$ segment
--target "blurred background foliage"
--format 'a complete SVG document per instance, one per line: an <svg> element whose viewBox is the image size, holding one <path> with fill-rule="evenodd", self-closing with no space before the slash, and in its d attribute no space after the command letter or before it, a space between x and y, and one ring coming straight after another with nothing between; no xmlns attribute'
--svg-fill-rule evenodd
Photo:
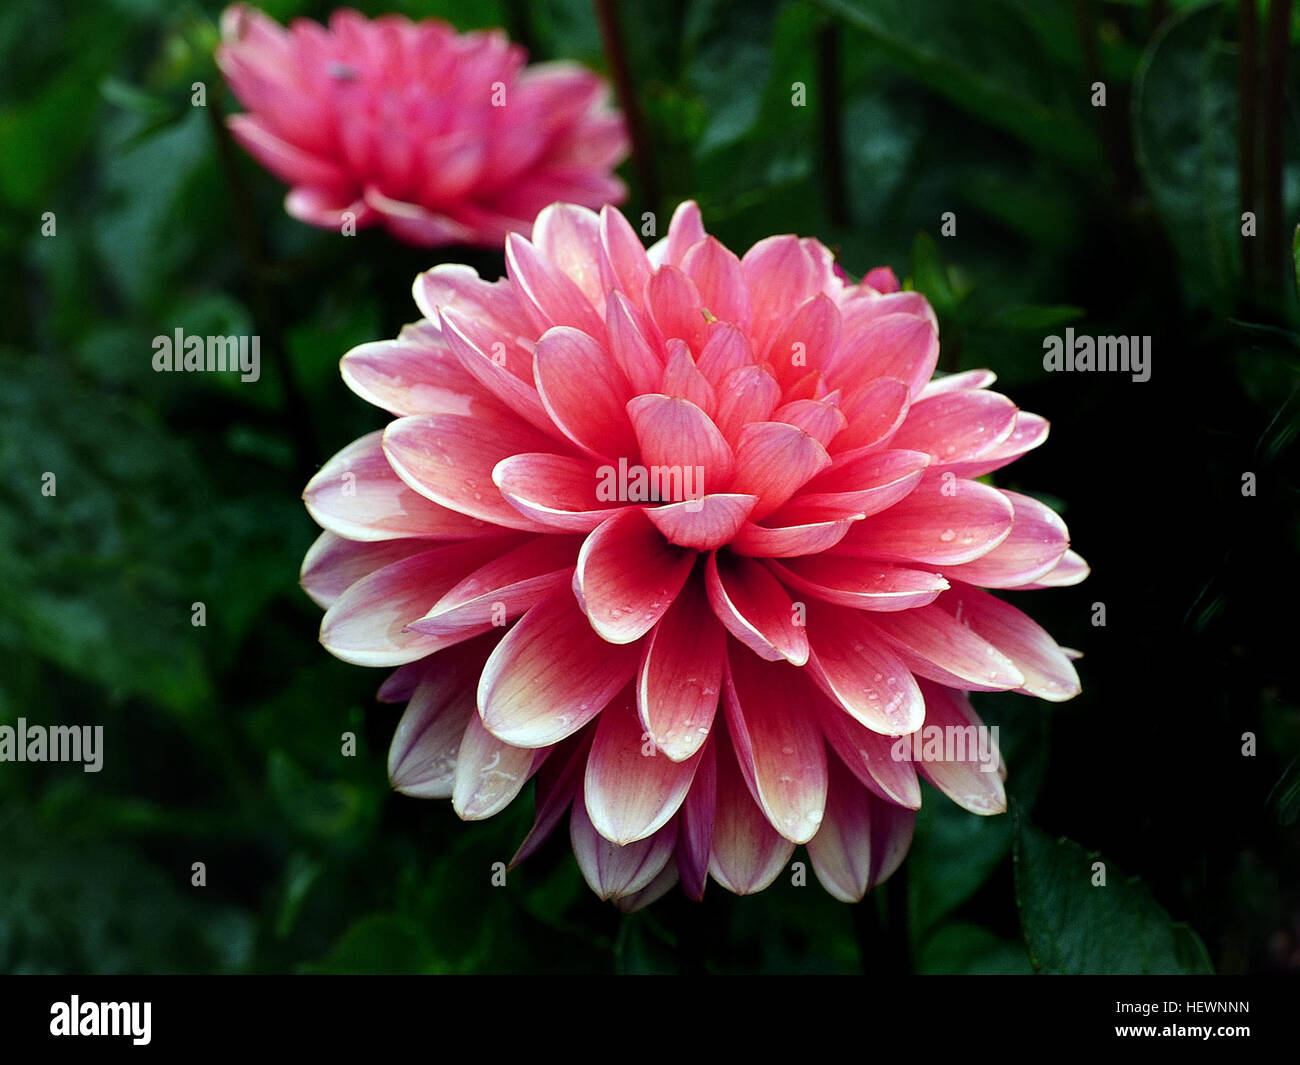
<svg viewBox="0 0 1300 1065"><path fill-rule="evenodd" d="M103 724L107 759L99 775L46 765L0 765L0 971L895 972L1296 971L1300 966L1300 690L1296 679L1300 324L1288 235L1300 216L1295 63L1278 82L1276 59L1300 33L1289 4L1108 0L680 0L592 7L586 0L391 0L358 7L444 17L461 29L502 25L538 59L572 58L621 76L641 116L643 151L626 165L632 216L698 198L710 230L737 250L774 231L821 236L853 275L885 263L930 297L942 319L943 369L991 366L1013 399L1053 421L1050 442L998 476L1004 487L1051 494L1094 572L1082 587L1033 594L1032 611L1065 644L1082 649L1083 696L1060 707L1003 695L976 697L982 715L1003 727L1013 813L980 820L927 790L913 851L899 876L857 908L784 877L759 897L737 900L714 887L699 907L675 895L628 919L590 896L560 835L495 890L489 866L510 857L529 820L528 801L488 823L460 824L449 806L391 794L384 756L399 710L373 702L381 674L337 663L314 642L320 614L296 587L297 565L316 532L298 498L307 477L328 455L384 420L338 381L339 356L417 316L408 294L417 270L462 257L495 277L501 255L409 250L374 230L346 240L288 219L281 187L220 135L220 113L233 105L211 61L219 6L155 0L5 0L0 14L0 508L0 722ZM151 338L179 327L196 334L261 334L263 380L152 373ZM1042 339L1070 324L1085 333L1152 336L1153 377L1044 373ZM271 15L327 17L328 4L271 0ZM1092 861L1107 862L1108 887L1089 885ZM359 736L357 757L340 756L344 731ZM1243 210L1257 213L1258 235L1242 238ZM206 863L207 887L190 886L193 862ZM57 497L40 494L43 472L57 473ZM193 83L206 83L207 108L191 106ZM207 626L191 626L193 602L206 603ZM57 236L41 236L44 211L56 213Z"/></svg>

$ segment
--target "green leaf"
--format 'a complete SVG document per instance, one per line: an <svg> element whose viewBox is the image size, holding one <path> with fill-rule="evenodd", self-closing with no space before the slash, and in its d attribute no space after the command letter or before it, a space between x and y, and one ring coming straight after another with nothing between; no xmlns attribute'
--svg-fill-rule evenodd
<svg viewBox="0 0 1300 1065"><path fill-rule="evenodd" d="M917 235L913 245L911 287L925 295L938 314L945 315L954 309L958 300L947 271L942 262L936 242L925 232Z"/></svg>
<svg viewBox="0 0 1300 1065"><path fill-rule="evenodd" d="M1052 840L1047 834L1027 824L1017 810L1014 854L1017 897L1023 929L1035 971L1056 974L1194 974L1214 971L1202 941L1188 926L1173 922L1138 878L1125 878L1112 866L1105 866L1106 884L1094 887L1094 864L1099 859L1068 839Z"/></svg>
<svg viewBox="0 0 1300 1065"><path fill-rule="evenodd" d="M1005 329L1017 332L1041 332L1053 329L1079 319L1085 314L1084 309L1076 306L1058 305L1020 305L1002 308L989 317L988 324L993 327Z"/></svg>
<svg viewBox="0 0 1300 1065"><path fill-rule="evenodd" d="M1236 133L1238 118L1235 56L1222 39L1228 8L1218 2L1182 12L1167 21L1152 41L1141 62L1136 83L1133 116L1136 155L1141 174L1177 254L1186 291L1191 299L1220 308L1227 305L1241 269L1240 226Z"/></svg>
<svg viewBox="0 0 1300 1065"><path fill-rule="evenodd" d="M1298 225L1293 235L1292 253L1293 263L1293 271L1298 302L1300 299L1300 225Z"/></svg>
<svg viewBox="0 0 1300 1065"><path fill-rule="evenodd" d="M967 922L952 922L937 929L925 942L920 951L916 967L919 975L986 975L990 974L1027 975L1033 971L1023 944L1003 940L987 929Z"/></svg>
<svg viewBox="0 0 1300 1065"><path fill-rule="evenodd" d="M322 963L305 967L310 972L327 972L347 974L418 974L439 970L428 938L418 922L408 917L393 913L376 913L362 917L351 925Z"/></svg>
<svg viewBox="0 0 1300 1065"><path fill-rule="evenodd" d="M955 106L1068 164L1093 170L1101 159L1099 140L1081 111L1087 99L1085 79L1049 59L1047 42L1020 5L1010 0L987 0L978 4L963 0L941 0L924 6L909 0L820 0L821 5L867 37L892 63Z"/></svg>
<svg viewBox="0 0 1300 1065"><path fill-rule="evenodd" d="M1012 843L1012 823L1006 815L978 816L962 809L927 784L923 788L923 801L917 816L913 845L908 857L908 886L910 922L918 935L972 896L1006 857Z"/></svg>

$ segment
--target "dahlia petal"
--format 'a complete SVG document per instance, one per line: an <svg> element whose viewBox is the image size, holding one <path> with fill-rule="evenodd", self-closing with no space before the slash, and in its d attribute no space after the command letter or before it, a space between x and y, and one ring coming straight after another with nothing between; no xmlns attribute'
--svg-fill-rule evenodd
<svg viewBox="0 0 1300 1065"><path fill-rule="evenodd" d="M746 521L728 547L734 553L747 556L785 558L818 554L828 550L841 542L855 523L851 520L829 520L784 527L765 527Z"/></svg>
<svg viewBox="0 0 1300 1065"><path fill-rule="evenodd" d="M587 812L585 802L574 801L570 822L570 834L575 856L584 878L593 891L603 900L632 895L650 885L662 871L672 855L677 830L675 824L660 830L652 836L623 846L613 843L598 833Z"/></svg>
<svg viewBox="0 0 1300 1065"><path fill-rule="evenodd" d="M908 315L926 320L937 329L938 322L936 314L923 294L915 291L900 291L883 295L869 292L860 286L841 298L840 307L844 321L846 348L851 351L860 348L862 335L876 322L887 316L901 314ZM852 365L846 364L845 369L851 369Z"/></svg>
<svg viewBox="0 0 1300 1065"><path fill-rule="evenodd" d="M620 295L631 294L639 300L652 270L644 248L635 231L622 213L606 205L601 210L599 218L600 248L599 264L604 289L619 291Z"/></svg>
<svg viewBox="0 0 1300 1065"><path fill-rule="evenodd" d="M519 345L512 340L502 339L479 323L473 323L455 310L447 309L439 313L443 334L450 349L463 370L477 382L481 390L491 395L508 411L521 416L549 437L563 440L535 387L531 374L523 375L522 364L528 362Z"/></svg>
<svg viewBox="0 0 1300 1065"><path fill-rule="evenodd" d="M731 744L725 737L725 730L714 730L719 739L716 745L716 793L709 864L709 874L727 890L740 895L751 894L762 890L772 883L793 854L795 844L778 833L753 798L741 770Z"/></svg>
<svg viewBox="0 0 1300 1065"><path fill-rule="evenodd" d="M741 260L742 273L749 289L752 314L751 339L757 351L766 351L776 330L785 319L791 306L797 307L823 289L821 268L798 238L791 235L780 235L761 240L748 250Z"/></svg>
<svg viewBox="0 0 1300 1065"><path fill-rule="evenodd" d="M795 426L780 422L763 422L747 425L742 429L736 448L736 472L729 487L735 492L758 495L758 501L752 513L753 520L759 520L777 509L805 484L828 466L831 460L824 447L808 434Z"/></svg>
<svg viewBox="0 0 1300 1065"><path fill-rule="evenodd" d="M738 643L730 646L724 678L724 703L729 731L742 775L753 797L778 833L794 843L805 843L815 834L823 816L826 797L826 755L824 739L818 726L807 713L799 674L784 663L770 663L751 657Z"/></svg>
<svg viewBox="0 0 1300 1065"><path fill-rule="evenodd" d="M945 610L937 603L898 613L875 613L868 623L883 635L890 647L914 674L940 684L964 690L989 691L1018 689L1025 684L1025 676L1008 657Z"/></svg>
<svg viewBox="0 0 1300 1065"><path fill-rule="evenodd" d="M851 460L872 449L885 445L903 423L909 406L909 386L894 378L880 377L846 393L839 404L850 424L834 440L835 459L837 463Z"/></svg>
<svg viewBox="0 0 1300 1065"><path fill-rule="evenodd" d="M820 697L813 700L819 723L831 749L860 782L887 802L912 809L919 809L922 799L917 774L909 759L893 757L894 739L865 726L830 698Z"/></svg>
<svg viewBox="0 0 1300 1065"><path fill-rule="evenodd" d="M412 488L434 502L458 512L511 529L536 532L548 530L546 526L523 515L502 496L492 480L494 466L503 459L518 453L544 451L552 442L532 428L505 420L440 414L403 417L391 423L383 434L383 451L396 474Z"/></svg>
<svg viewBox="0 0 1300 1065"><path fill-rule="evenodd" d="M738 441L745 428L750 424L766 422L781 399L781 387L765 367L749 365L726 372L717 388L719 398L716 425L728 441Z"/></svg>
<svg viewBox="0 0 1300 1065"><path fill-rule="evenodd" d="M619 292L610 292L606 324L609 340L609 349L615 362L623 372L634 394L655 392L663 375L663 361L653 348L647 336L648 326L625 296Z"/></svg>
<svg viewBox="0 0 1300 1065"><path fill-rule="evenodd" d="M441 652L431 664L420 663L424 677L416 686L395 731L388 754L388 772L391 785L400 793L425 798L451 798L458 754L467 723L475 716L475 689L479 670L484 660L481 641L475 641Z"/></svg>
<svg viewBox="0 0 1300 1065"><path fill-rule="evenodd" d="M847 426L847 419L837 406L824 401L804 399L784 405L772 414L771 421L789 423L805 432L825 448L829 447L835 436Z"/></svg>
<svg viewBox="0 0 1300 1065"><path fill-rule="evenodd" d="M409 624L413 631L435 636L448 635L467 628L488 625L499 627L520 616L556 588L569 585L581 541L575 536L539 536L479 567L451 588L435 603L424 617Z"/></svg>
<svg viewBox="0 0 1300 1065"><path fill-rule="evenodd" d="M409 159L404 161L410 180L414 179L418 201L427 205L439 204L444 208L454 208L458 201L471 194L482 179L487 155L487 146L476 131L460 130L444 136L434 136L417 146L406 143L408 149L414 149ZM385 138L385 144L403 145L401 136Z"/></svg>
<svg viewBox="0 0 1300 1065"><path fill-rule="evenodd" d="M683 762L693 757L708 739L719 699L725 655L725 633L712 616L706 597L698 582L689 580L649 639L637 681L637 702L641 722L656 746L673 762Z"/></svg>
<svg viewBox="0 0 1300 1065"><path fill-rule="evenodd" d="M1014 513L1012 530L1006 539L990 552L968 563L944 568L945 575L968 584L997 588L1013 588L1032 583L1052 571L1059 564L1068 548L1069 540L1067 526L1056 513L1036 499L1006 490L999 490L1013 505Z"/></svg>
<svg viewBox="0 0 1300 1065"><path fill-rule="evenodd" d="M378 702L391 703L403 703L409 701L419 683L423 680L433 658L426 658L402 665L394 669L385 679L376 693L375 697Z"/></svg>
<svg viewBox="0 0 1300 1065"><path fill-rule="evenodd" d="M730 446L706 413L690 401L658 394L636 396L626 404L635 431L643 464L661 470L695 468L703 473L696 486L696 495L708 484L713 491L724 490L730 485L736 466L736 458Z"/></svg>
<svg viewBox="0 0 1300 1065"><path fill-rule="evenodd" d="M836 549L837 553L897 562L921 562L939 566L966 563L991 551L1007 538L1013 526L1014 508L999 491L977 482L961 480L932 470L911 493L889 509L855 525Z"/></svg>
<svg viewBox="0 0 1300 1065"><path fill-rule="evenodd" d="M304 557L300 574L300 583L304 591L317 605L327 609L353 584L388 564L436 547L439 541L416 538L405 538L385 541L359 542L343 538L324 530Z"/></svg>
<svg viewBox="0 0 1300 1065"><path fill-rule="evenodd" d="M701 352L707 337L705 310L703 299L694 283L682 271L671 265L658 267L646 284L645 301L650 315L664 340L678 338L685 342L693 352Z"/></svg>
<svg viewBox="0 0 1300 1065"><path fill-rule="evenodd" d="M629 894L612 896L611 900L622 913L629 914L644 908L666 895L679 881L679 874L676 865L670 860L647 886Z"/></svg>
<svg viewBox="0 0 1300 1065"><path fill-rule="evenodd" d="M623 509L621 504L611 507L598 498L597 487L602 481L599 465L588 459L544 453L522 453L504 459L493 468L492 478L505 500L526 516L555 530L589 532Z"/></svg>
<svg viewBox="0 0 1300 1065"><path fill-rule="evenodd" d="M702 306L708 309L714 318L743 327L748 324L750 313L748 292L741 271L739 259L714 237L706 237L691 248L682 259L681 269L695 284L703 301Z"/></svg>
<svg viewBox="0 0 1300 1065"><path fill-rule="evenodd" d="M414 491L395 474L382 449L382 430L361 437L329 460L307 484L303 498L311 517L325 529L349 540L378 541L396 538L421 537L440 540L503 535L505 529L439 505Z"/></svg>
<svg viewBox="0 0 1300 1065"><path fill-rule="evenodd" d="M745 522L757 501L757 496L738 494L710 494L699 498L647 508L644 513L670 544L700 550L714 550L730 542Z"/></svg>
<svg viewBox="0 0 1300 1065"><path fill-rule="evenodd" d="M954 749L945 752L964 756L938 759L920 758L915 761L916 768L927 780L963 809L978 815L1005 813L1007 803L1003 781L997 769L1001 759L996 746L979 737L984 727L965 693L921 680L927 708L927 725L943 729L953 740ZM981 754L987 756L987 761L981 761Z"/></svg>
<svg viewBox="0 0 1300 1065"><path fill-rule="evenodd" d="M346 189L351 183L348 173L336 163L303 150L273 133L263 119L249 114L238 114L227 117L227 125L232 135L248 153L276 176L290 185L321 186L333 189Z"/></svg>
<svg viewBox="0 0 1300 1065"><path fill-rule="evenodd" d="M937 364L939 347L937 331L929 320L912 314L887 314L872 320L856 332L846 327L843 342L846 357L862 358L872 377L889 377L904 381L914 399L931 377Z"/></svg>
<svg viewBox="0 0 1300 1065"><path fill-rule="evenodd" d="M922 400L938 394L961 390L988 388L996 381L996 374L986 368L967 371L937 375L928 382L918 395L918 400Z"/></svg>
<svg viewBox="0 0 1300 1065"><path fill-rule="evenodd" d="M770 661L785 660L796 666L803 666L808 660L809 647L807 637L795 607L782 585L764 566L750 558L712 552L706 559L705 584L709 602L716 617L733 636L761 658Z"/></svg>
<svg viewBox="0 0 1300 1065"><path fill-rule="evenodd" d="M527 612L499 643L484 668L478 690L478 706L486 728L499 738L515 746L535 748L555 744L588 723L635 674L640 652L631 645L610 645L594 632L568 589L561 588Z"/></svg>
<svg viewBox="0 0 1300 1065"><path fill-rule="evenodd" d="M888 509L910 494L920 483L930 459L924 452L891 448L871 453L827 470L808 483L793 502L805 507L847 507L860 516L867 517Z"/></svg>
<svg viewBox="0 0 1300 1065"><path fill-rule="evenodd" d="M574 283L597 312L603 315L605 302L605 290L595 252L600 243L600 221L596 213L588 208L569 203L553 203L542 210L536 217L531 240L542 255Z"/></svg>
<svg viewBox="0 0 1300 1065"><path fill-rule="evenodd" d="M429 246L473 242L474 234L472 230L451 218L417 204L388 197L374 185L367 185L362 192L367 205L382 215L387 228L394 235L411 244Z"/></svg>
<svg viewBox="0 0 1300 1065"><path fill-rule="evenodd" d="M491 393L463 368L455 354L447 347L398 340L361 344L344 354L340 367L345 384L359 397L398 416L429 413L453 413L473 416L489 408L500 411Z"/></svg>
<svg viewBox="0 0 1300 1065"><path fill-rule="evenodd" d="M508 275L515 286L525 310L539 334L554 326L570 326L590 336L603 336L602 320L580 289L532 244L517 234L512 233L506 239L506 263Z"/></svg>
<svg viewBox="0 0 1300 1065"><path fill-rule="evenodd" d="M1046 418L1021 410L1012 433L1003 441L973 461L952 464L949 468L959 476L973 478L980 477L1003 467L1014 461L1022 455L1044 443L1049 434L1050 426Z"/></svg>
<svg viewBox="0 0 1300 1065"><path fill-rule="evenodd" d="M452 794L453 807L462 820L479 820L493 816L511 803L525 784L539 756L546 752L513 747L499 740L486 730L476 713L470 715L458 752Z"/></svg>
<svg viewBox="0 0 1300 1065"><path fill-rule="evenodd" d="M503 340L513 341L533 332L531 323L510 283L503 278L492 283L480 277L474 269L460 264L439 264L417 276L412 288L414 301L426 319L436 322L444 312L454 312L463 322L478 326ZM507 344L507 365L516 375L526 380L531 379L531 360L520 344Z"/></svg>
<svg viewBox="0 0 1300 1065"><path fill-rule="evenodd" d="M474 627L443 636L430 636L407 629L410 622L424 614L466 570L475 568L518 544L514 539L479 540L450 544L393 562L355 583L331 605L322 620L320 638L322 645L338 658L356 665L388 666L405 664L486 630L490 625Z"/></svg>
<svg viewBox="0 0 1300 1065"><path fill-rule="evenodd" d="M910 811L891 814L891 804L877 798L832 757L830 768L825 821L817 833L807 844L809 857L818 880L830 895L843 902L858 902L873 887L889 876L898 866L910 844L912 817Z"/></svg>
<svg viewBox="0 0 1300 1065"><path fill-rule="evenodd" d="M1090 568L1084 559L1072 550L1067 550L1055 567L1032 583L1021 586L1020 590L1026 590L1070 586L1077 584L1086 578L1090 572Z"/></svg>
<svg viewBox="0 0 1300 1065"><path fill-rule="evenodd" d="M703 896L709 871L711 846L714 830L717 784L715 744L708 742L702 749L694 779L681 808L679 820L679 834L676 852L678 870L684 890L690 898L700 902Z"/></svg>
<svg viewBox="0 0 1300 1065"><path fill-rule="evenodd" d="M683 202L674 210L666 237L648 250L648 256L654 268L665 264L679 266L687 252L706 237L699 207L695 201L688 200Z"/></svg>
<svg viewBox="0 0 1300 1065"><path fill-rule="evenodd" d="M552 833L570 807L583 780L587 758L595 732L594 727L589 727L551 749L551 754L538 769L534 777L535 797L534 824L509 863L511 869L537 851Z"/></svg>
<svg viewBox="0 0 1300 1065"><path fill-rule="evenodd" d="M986 391L963 390L943 393L913 402L905 420L890 442L892 447L910 449L927 453L938 463L948 464L971 460L987 454L1009 437L1015 427L1018 411L1012 401L1000 394Z"/></svg>
<svg viewBox="0 0 1300 1065"><path fill-rule="evenodd" d="M1051 702L1065 701L1080 693L1081 685L1072 663L1047 632L1015 607L979 589L963 584L956 584L936 600L935 606L951 614L957 621L996 648L1012 662L1024 676L1024 683L1017 689Z"/></svg>
<svg viewBox="0 0 1300 1065"><path fill-rule="evenodd" d="M635 707L635 696L630 689L608 705L599 717L584 780L585 807L596 831L605 838L622 846L648 837L664 826L677 812L691 786L699 761L699 754L679 763L661 755L645 735Z"/></svg>
<svg viewBox="0 0 1300 1065"><path fill-rule="evenodd" d="M884 735L901 735L915 731L924 721L924 702L907 665L872 628L872 624L862 612L827 604L818 604L808 611L809 676L833 701L865 726Z"/></svg>
<svg viewBox="0 0 1300 1065"><path fill-rule="evenodd" d="M768 562L769 569L785 584L818 600L857 610L882 611L900 611L928 604L950 585L941 574L844 556L823 554Z"/></svg>
<svg viewBox="0 0 1300 1065"><path fill-rule="evenodd" d="M552 419L565 435L593 458L614 458L634 454L636 441L625 406L631 395L630 385L604 348L589 335L570 327L555 327L544 333L537 343L535 358L535 378L539 395Z"/></svg>
<svg viewBox="0 0 1300 1065"><path fill-rule="evenodd" d="M631 644L649 632L666 612L689 575L696 557L694 552L668 544L639 508L626 508L603 523L587 537L578 556L575 578L591 626L603 639L613 644Z"/></svg>
<svg viewBox="0 0 1300 1065"><path fill-rule="evenodd" d="M838 388L832 390L827 382L826 374L819 370L814 370L797 379L791 384L786 385L782 392L782 398L788 403L806 400L830 401L830 396L835 395L834 403L838 406L843 397L843 390Z"/></svg>
<svg viewBox="0 0 1300 1065"><path fill-rule="evenodd" d="M897 292L901 287L892 268L885 266L873 268L862 277L862 284L871 288L877 292L884 294Z"/></svg>
<svg viewBox="0 0 1300 1065"><path fill-rule="evenodd" d="M834 364L839 354L842 335L842 318L834 302L823 293L819 292L792 311L774 334L762 358L777 368L777 374L784 381L794 381L811 371L828 371Z"/></svg>
<svg viewBox="0 0 1300 1065"><path fill-rule="evenodd" d="M354 197L351 189L331 189L314 186L295 186L286 193L284 204L286 212L292 217L309 225L341 231L345 222L350 222L359 230L372 225L381 220L380 214L359 197Z"/></svg>
<svg viewBox="0 0 1300 1065"><path fill-rule="evenodd" d="M730 322L720 321L713 324L697 362L698 369L715 388L720 388L723 382L732 371L753 367L754 361L753 352L745 335ZM765 418L771 409L770 405L759 418Z"/></svg>
<svg viewBox="0 0 1300 1065"><path fill-rule="evenodd" d="M669 356L657 392L671 397L686 399L702 409L706 414L712 417L716 402L714 389L696 366L689 349L683 341L674 338L668 342Z"/></svg>

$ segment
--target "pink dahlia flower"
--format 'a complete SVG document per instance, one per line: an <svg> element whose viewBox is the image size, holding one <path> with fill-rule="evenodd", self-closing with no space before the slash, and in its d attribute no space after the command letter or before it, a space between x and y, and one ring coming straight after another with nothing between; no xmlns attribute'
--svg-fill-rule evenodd
<svg viewBox="0 0 1300 1065"><path fill-rule="evenodd" d="M353 391L397 418L334 456L306 487L305 502L325 531L303 561L303 587L326 609L320 640L345 662L396 668L379 697L408 703L388 760L393 786L411 795L450 798L463 819L497 813L534 777L537 820L518 857L529 854L565 817L581 870L594 891L631 909L659 896L678 880L697 899L709 876L734 893L763 889L803 843L821 882L837 899L856 900L895 869L909 847L921 776L970 811L993 814L1006 806L997 749L908 742L923 724L969 737L980 724L966 692L1007 690L1063 701L1080 691L1070 657L1028 616L987 590L1070 585L1087 575L1058 516L1037 500L977 480L1045 440L1047 423L991 390L985 370L934 378L938 338L928 302L883 272L872 286L842 281L822 243L787 235L764 239L739 258L704 231L696 205L681 205L665 238L646 251L621 213L556 204L540 213L533 239L508 238L506 279L488 283L463 266L438 266L417 278L413 295L424 317L393 341L365 344L344 356L341 372Z"/></svg>
<svg viewBox="0 0 1300 1065"><path fill-rule="evenodd" d="M380 223L400 239L416 245L500 245L508 232L530 233L536 213L553 201L564 200L595 207L624 199L625 185L610 172L628 153L622 117L608 106L605 82L588 70L562 62L525 67L525 53L498 31L461 34L442 22L389 15L371 21L351 10L334 11L327 26L299 18L286 29L259 11L238 3L223 12L217 60L234 94L248 110L228 120L233 136L264 166L291 186L286 202L288 213L309 224L338 230L350 218L357 228Z"/></svg>

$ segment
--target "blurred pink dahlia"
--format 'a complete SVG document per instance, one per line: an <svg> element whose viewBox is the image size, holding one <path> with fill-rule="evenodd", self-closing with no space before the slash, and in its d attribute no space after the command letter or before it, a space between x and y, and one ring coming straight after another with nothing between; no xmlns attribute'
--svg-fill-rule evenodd
<svg viewBox="0 0 1300 1065"><path fill-rule="evenodd" d="M418 245L500 245L508 232L530 233L537 212L559 199L595 207L622 201L627 189L611 172L628 154L622 117L608 106L606 85L595 73L565 62L524 66L526 54L498 31L460 34L443 22L388 15L371 21L352 10L335 11L326 26L301 17L284 28L261 12L238 3L223 12L217 61L232 91L248 111L228 119L232 134L260 163L291 186L285 209L304 223L338 230L350 219L357 228L378 223L402 240Z"/></svg>
<svg viewBox="0 0 1300 1065"><path fill-rule="evenodd" d="M308 484L304 501L324 531L303 561L303 587L325 609L321 642L348 663L396 667L379 697L408 703L388 756L392 785L410 795L450 798L463 819L490 817L536 778L536 823L515 860L533 851L566 814L580 870L596 893L634 909L679 881L698 899L709 876L738 894L765 888L802 843L827 891L854 901L896 869L910 843L921 778L978 814L1006 808L999 755L980 758L978 745L910 744L923 724L968 737L981 727L966 692L1008 690L1063 701L1080 690L1069 656L1028 616L983 589L1032 589L1077 583L1088 572L1057 514L1032 498L977 481L1045 440L1047 423L987 389L994 375L982 370L931 379L939 350L934 314L921 294L901 291L887 269L856 286L836 275L830 251L815 240L776 235L738 257L704 231L696 204L681 205L665 238L646 251L622 214L556 203L539 214L532 242L513 234L506 244L507 278L488 283L463 266L438 266L416 278L413 295L424 317L395 340L361 345L342 359L348 386L397 419L339 452Z"/></svg>

